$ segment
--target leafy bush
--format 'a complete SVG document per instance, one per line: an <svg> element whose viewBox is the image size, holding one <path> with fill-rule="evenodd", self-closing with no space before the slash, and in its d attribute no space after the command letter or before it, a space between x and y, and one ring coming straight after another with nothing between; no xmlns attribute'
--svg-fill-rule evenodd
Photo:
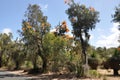
<svg viewBox="0 0 120 80"><path fill-rule="evenodd" d="M90 77L95 78L100 78L102 76L95 70L89 70L89 73Z"/></svg>
<svg viewBox="0 0 120 80"><path fill-rule="evenodd" d="M88 63L92 70L93 69L97 69L97 68L99 64L99 63L98 59L94 58L89 58L88 61Z"/></svg>
<svg viewBox="0 0 120 80"><path fill-rule="evenodd" d="M97 69L98 65L100 64L99 55L95 52L93 52L88 59L88 63L92 70L93 69Z"/></svg>

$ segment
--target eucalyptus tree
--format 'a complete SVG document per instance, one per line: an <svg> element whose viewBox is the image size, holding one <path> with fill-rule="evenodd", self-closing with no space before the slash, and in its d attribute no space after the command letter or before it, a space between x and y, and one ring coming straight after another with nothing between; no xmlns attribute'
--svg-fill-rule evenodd
<svg viewBox="0 0 120 80"><path fill-rule="evenodd" d="M118 22L120 25L120 3L119 6L115 8L115 12L113 16L112 14L113 20L114 22Z"/></svg>
<svg viewBox="0 0 120 80"><path fill-rule="evenodd" d="M69 7L66 11L66 12L68 15L69 21L70 19L71 24L73 27L73 33L76 39L80 39L79 40L81 44L82 52L82 54L83 58L82 56L83 63L82 63L84 68L83 70L83 74L80 76L86 76L88 71L87 69L89 68L87 68L88 64L87 54L86 51L88 46L88 42L90 37L89 31L95 28L95 25L98 21L99 23L98 15L99 13L92 7L87 8L85 5L76 3L75 4L74 0L70 0L72 1L67 2L69 6Z"/></svg>
<svg viewBox="0 0 120 80"><path fill-rule="evenodd" d="M25 44L28 48L28 50L33 50L33 52L35 55L39 55L41 58L43 63L42 66L42 71L43 73L46 69L47 63L46 54L42 51L44 51L43 42L44 35L49 32L50 28L50 25L47 21L47 16L44 16L42 12L40 7L37 5L36 4L32 5L30 4L28 7L26 12L25 13L25 19L23 20L22 27L22 31L18 31L21 33L22 37L22 39ZM34 64L34 68L37 68L36 64L35 66Z"/></svg>
<svg viewBox="0 0 120 80"><path fill-rule="evenodd" d="M114 53L106 62L107 63L103 65L107 68L112 68L114 72L114 75L118 75L118 71L120 68L119 66L120 62L119 64L120 60L120 54L119 56L120 51L119 48L120 50L119 46L118 49L116 49ZM120 31L120 5L115 8L115 12L113 16L112 14L113 20L113 22L115 22L119 23L118 31L119 29ZM120 42L120 39L118 39L118 42ZM120 35L118 35L119 36L120 38Z"/></svg>
<svg viewBox="0 0 120 80"><path fill-rule="evenodd" d="M24 49L25 50L24 44L19 40L18 41L18 37L16 40L11 42L9 49L9 55L11 62L12 60L15 65L14 70L16 70L20 69L22 64L24 63L26 56Z"/></svg>
<svg viewBox="0 0 120 80"><path fill-rule="evenodd" d="M115 9L115 12L113 16L112 14L113 20L113 22L115 22L119 23L119 28L118 28L120 31L120 3L119 6L118 5ZM120 39L118 41L119 43L120 41ZM119 34L119 38L120 38L120 35Z"/></svg>
<svg viewBox="0 0 120 80"><path fill-rule="evenodd" d="M60 36L56 36L52 33L50 33L46 34L46 36L44 38L43 42L44 46L43 44L44 48L44 52L46 55L49 67L48 65L48 67L50 71L56 71L54 72L59 71L59 68L64 66L65 62L66 62L65 59L66 49L65 49L67 45L67 40L64 38Z"/></svg>
<svg viewBox="0 0 120 80"><path fill-rule="evenodd" d="M9 34L1 33L0 36L0 67L2 67L2 61L3 63L2 59L3 55L7 50L8 52L8 47L9 49L8 45L10 44L12 36L12 34L10 32Z"/></svg>
<svg viewBox="0 0 120 80"><path fill-rule="evenodd" d="M109 67L113 69L114 71L114 75L118 75L118 71L120 68L119 66L120 62L119 64L120 60L120 54L119 56L120 52L120 48L118 46L118 50L117 48L114 54L113 54L111 58L108 59L107 63L109 63ZM120 31L120 4L115 8L115 12L113 16L112 14L113 20L113 22L115 22L119 23L118 31L119 29ZM119 40L118 38L118 42L120 42L120 39ZM119 36L118 34L119 38L120 38L120 34ZM119 46L120 46L120 45L119 44ZM114 65L114 66L113 67L113 65Z"/></svg>

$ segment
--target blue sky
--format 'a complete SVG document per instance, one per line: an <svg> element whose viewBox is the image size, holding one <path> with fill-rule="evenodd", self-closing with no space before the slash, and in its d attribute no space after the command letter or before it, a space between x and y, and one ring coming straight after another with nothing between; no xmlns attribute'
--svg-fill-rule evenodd
<svg viewBox="0 0 120 80"><path fill-rule="evenodd" d="M51 24L53 29L60 21L66 20L70 29L72 29L72 27L68 19L68 17L65 12L65 11L68 7L65 3L64 5L64 0L0 0L0 32L12 32L14 36L14 38L18 36L17 30L20 29L21 29L21 23L23 18L24 20L24 13L26 10L28 6L28 4L36 4L40 5L42 10L44 14L44 15L48 16L48 20ZM104 47L104 46L109 48L110 47L116 47L120 44L117 42L119 31L117 29L118 23L114 23L110 21L112 21L112 19L111 15L114 14L115 8L116 5L117 7L119 3L120 5L120 0L75 0L75 2L79 2L80 4L84 4L88 7L92 6L93 7L98 11L100 12L99 18L100 20L100 22L96 24L96 28L91 32L90 33L91 35L90 44L94 46L99 47L99 46Z"/></svg>

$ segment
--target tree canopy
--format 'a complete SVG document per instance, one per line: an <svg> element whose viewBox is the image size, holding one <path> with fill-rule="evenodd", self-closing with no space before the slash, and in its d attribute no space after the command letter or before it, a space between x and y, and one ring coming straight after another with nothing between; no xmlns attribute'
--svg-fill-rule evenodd
<svg viewBox="0 0 120 80"><path fill-rule="evenodd" d="M98 16L99 12L98 12L92 7L87 8L85 5L76 3L75 4L74 0L71 0L71 2L68 2L69 7L66 11L66 12L68 15L68 17L70 21L73 28L73 36L74 34L75 38L79 38L80 44L81 42L82 52L84 56L83 61L83 63L86 67L88 63L86 49L87 51L88 42L90 37L89 30L91 30L95 28L95 24L98 22L99 22ZM87 73L86 69L84 72L83 70L83 76L87 76L85 74L86 71Z"/></svg>

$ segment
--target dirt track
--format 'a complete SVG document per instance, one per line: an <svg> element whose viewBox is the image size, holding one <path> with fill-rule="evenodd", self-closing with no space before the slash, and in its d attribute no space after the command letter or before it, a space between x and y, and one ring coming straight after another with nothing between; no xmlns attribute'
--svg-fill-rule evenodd
<svg viewBox="0 0 120 80"><path fill-rule="evenodd" d="M1 70L0 68L0 80L35 80L34 76L33 78L29 76L24 75L24 74L22 70L16 71L11 71Z"/></svg>
<svg viewBox="0 0 120 80"><path fill-rule="evenodd" d="M111 69L105 70L107 69L98 69L97 71L101 74L102 74L105 79L108 80L120 80L120 75L119 76L113 76L113 70ZM119 74L120 74L120 70L119 69Z"/></svg>
<svg viewBox="0 0 120 80"><path fill-rule="evenodd" d="M78 79L73 75L68 74L70 75L67 74L54 74L50 73L39 75L41 74L37 75L33 75L35 76L31 75L26 75L26 73L22 73L24 72L22 70L16 71L6 71L0 70L0 80L120 80L120 76L113 76L113 71L112 70L108 70L98 69L97 71L102 75L102 79L93 79L89 78L85 79ZM119 72L120 74L120 71Z"/></svg>

